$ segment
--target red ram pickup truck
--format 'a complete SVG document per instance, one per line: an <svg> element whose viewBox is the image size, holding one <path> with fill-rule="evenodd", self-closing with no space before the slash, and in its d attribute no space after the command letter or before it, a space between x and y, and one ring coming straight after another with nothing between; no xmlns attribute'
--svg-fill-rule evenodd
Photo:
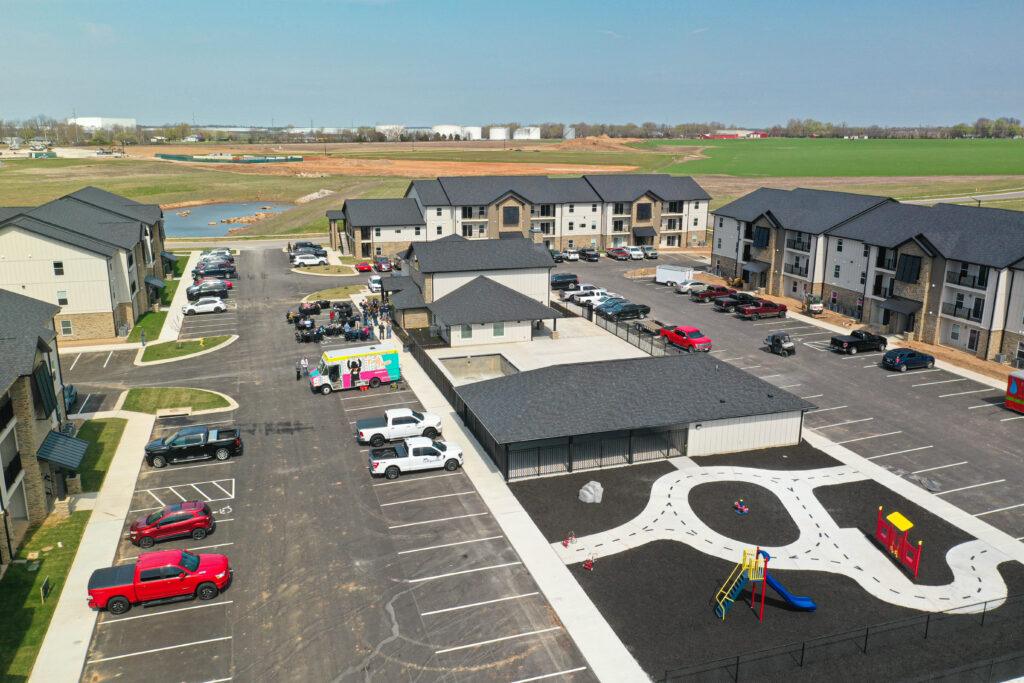
<svg viewBox="0 0 1024 683"><path fill-rule="evenodd" d="M105 609L115 615L125 614L134 603L161 604L191 599L197 597L202 600L214 599L230 583L232 574L227 556L215 554L197 554L181 550L169 550L143 554L133 563L95 570L88 581L88 606L94 609Z"/></svg>
<svg viewBox="0 0 1024 683"><path fill-rule="evenodd" d="M720 285L707 285L704 289L691 292L690 297L692 301L701 302L701 303L711 301L718 297L722 297L735 294L737 290Z"/></svg>
<svg viewBox="0 0 1024 683"><path fill-rule="evenodd" d="M774 317L785 318L788 308L783 304L765 300L759 300L752 303L740 306L735 310L739 317L756 320L761 317Z"/></svg>
<svg viewBox="0 0 1024 683"><path fill-rule="evenodd" d="M688 352L699 351L706 352L710 352L712 348L712 344L711 340L702 334L699 329L691 326L672 326L670 327L663 327L660 331L660 336L666 339L667 342L684 349Z"/></svg>

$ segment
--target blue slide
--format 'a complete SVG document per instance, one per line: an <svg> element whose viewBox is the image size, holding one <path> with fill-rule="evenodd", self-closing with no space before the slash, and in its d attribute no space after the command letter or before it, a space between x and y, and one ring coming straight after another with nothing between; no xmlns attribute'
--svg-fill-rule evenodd
<svg viewBox="0 0 1024 683"><path fill-rule="evenodd" d="M815 611L817 606L810 598L802 596L795 596L791 594L771 575L767 573L765 575L765 582L771 587L790 605L798 609L808 611ZM759 552L766 560L770 560L770 555L763 550Z"/></svg>

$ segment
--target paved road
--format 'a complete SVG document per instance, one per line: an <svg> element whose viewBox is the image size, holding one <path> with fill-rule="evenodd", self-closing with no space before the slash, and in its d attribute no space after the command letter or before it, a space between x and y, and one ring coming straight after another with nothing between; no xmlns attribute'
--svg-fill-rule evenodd
<svg viewBox="0 0 1024 683"><path fill-rule="evenodd" d="M1004 192L968 195L956 197L948 197L932 198L913 200L906 200L901 203L909 204L918 204L931 205L939 203L960 203L982 201L995 201L1005 199L1019 199L1024 198L1024 191L1012 191L1008 192Z"/></svg>
<svg viewBox="0 0 1024 683"><path fill-rule="evenodd" d="M638 266L612 261L603 262L562 264L558 270L578 273L581 281L595 283L652 308L651 316L666 323L695 325L714 341L714 357L729 362L816 404L818 409L807 414L805 426L873 461L930 479L941 487L938 495L1018 539L1024 537L1024 466L1020 459L1021 428L1024 418L1001 408L1003 392L939 369L894 373L880 367L881 354L838 355L826 349L832 333L794 319L746 321L713 310L710 305L693 303L686 297L648 280L627 280L620 274ZM762 342L770 332L785 330L799 343L796 357L784 358L767 353Z"/></svg>

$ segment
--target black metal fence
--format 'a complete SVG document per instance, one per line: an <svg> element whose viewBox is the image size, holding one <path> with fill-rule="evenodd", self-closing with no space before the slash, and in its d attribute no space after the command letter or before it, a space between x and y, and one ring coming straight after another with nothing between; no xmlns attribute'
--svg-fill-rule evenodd
<svg viewBox="0 0 1024 683"><path fill-rule="evenodd" d="M1017 594L1000 601L979 602L970 607L980 607L981 611L974 614L962 614L955 611L928 613L756 651L739 654L731 657L665 670L664 683L693 679L704 681L727 681L779 679L796 669L820 665L837 666L837 660L853 655L893 654L897 657L909 656L908 648L929 639L959 638L965 630L981 627L998 627L1011 629L1015 633L1024 619L1024 594ZM969 665L969 672L983 672L991 668L999 680L1019 675L1024 654L1017 652L1007 657L988 659ZM884 677L889 678L896 674L891 671ZM1013 668L1009 676L1002 675ZM923 680L934 679L930 675Z"/></svg>
<svg viewBox="0 0 1024 683"><path fill-rule="evenodd" d="M565 301L551 305L564 314L585 319L595 324L652 356L663 356L684 353L684 351L671 344L651 330L645 328L645 321L635 320L620 322L610 320L597 315L592 308L573 302Z"/></svg>

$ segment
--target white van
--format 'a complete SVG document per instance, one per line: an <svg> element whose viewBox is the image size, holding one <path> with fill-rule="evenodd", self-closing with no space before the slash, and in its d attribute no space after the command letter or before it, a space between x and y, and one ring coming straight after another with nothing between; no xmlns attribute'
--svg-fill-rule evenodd
<svg viewBox="0 0 1024 683"><path fill-rule="evenodd" d="M642 260L645 258L644 253L642 248L638 246L630 246L624 247L632 260Z"/></svg>

